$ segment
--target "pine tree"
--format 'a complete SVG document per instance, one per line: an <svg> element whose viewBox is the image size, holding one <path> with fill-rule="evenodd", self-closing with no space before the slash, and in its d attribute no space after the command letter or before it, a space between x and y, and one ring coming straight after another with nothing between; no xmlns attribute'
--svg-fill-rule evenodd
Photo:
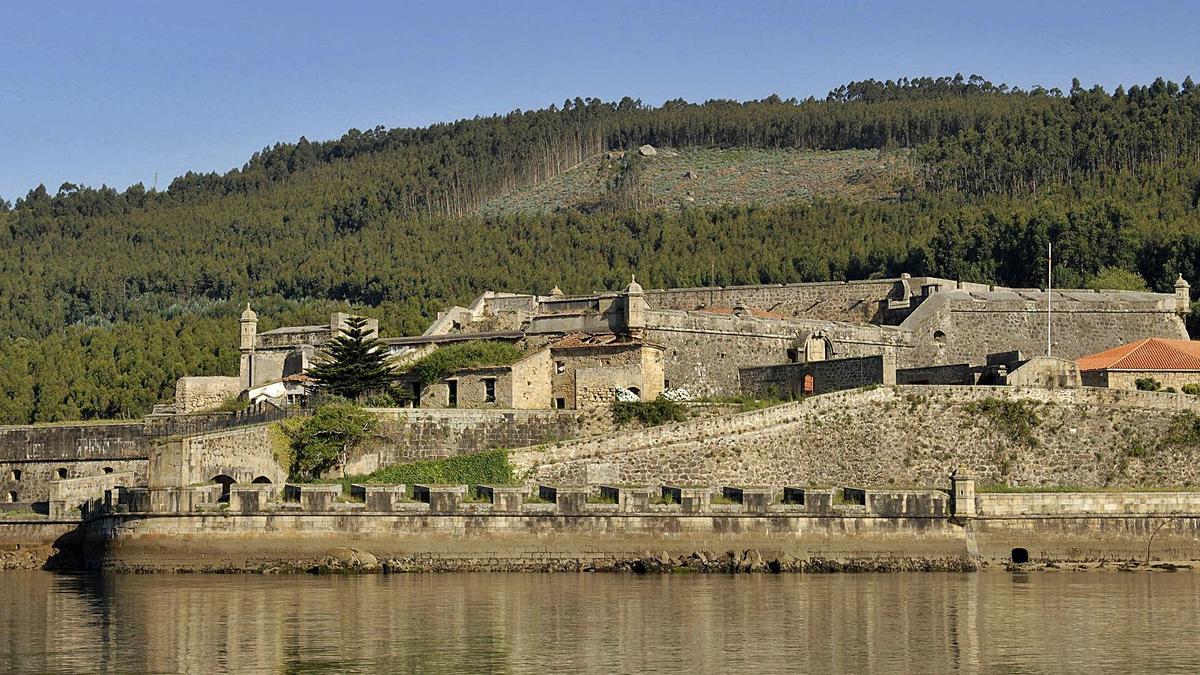
<svg viewBox="0 0 1200 675"><path fill-rule="evenodd" d="M322 353L323 360L310 370L309 374L316 382L315 389L321 393L356 400L365 395L375 393L389 393L395 377L387 358L385 349L374 335L366 328L367 320L361 317L351 317L346 320L346 328L326 346Z"/></svg>

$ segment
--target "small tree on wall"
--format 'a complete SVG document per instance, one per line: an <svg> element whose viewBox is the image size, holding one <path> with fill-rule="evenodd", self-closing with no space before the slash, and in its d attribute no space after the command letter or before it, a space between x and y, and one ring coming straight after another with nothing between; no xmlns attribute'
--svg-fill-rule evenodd
<svg viewBox="0 0 1200 675"><path fill-rule="evenodd" d="M322 405L310 416L289 421L284 430L291 443L292 454L289 474L295 479L308 480L318 478L336 467L341 467L342 476L345 476L350 450L373 431L377 422L374 415L354 405L345 402Z"/></svg>
<svg viewBox="0 0 1200 675"><path fill-rule="evenodd" d="M366 328L367 320L361 317L352 317L346 320L346 328L326 346L322 353L322 361L309 371L309 375L314 379L316 392L356 400L367 394L389 393L395 381L395 375L388 361L384 347Z"/></svg>

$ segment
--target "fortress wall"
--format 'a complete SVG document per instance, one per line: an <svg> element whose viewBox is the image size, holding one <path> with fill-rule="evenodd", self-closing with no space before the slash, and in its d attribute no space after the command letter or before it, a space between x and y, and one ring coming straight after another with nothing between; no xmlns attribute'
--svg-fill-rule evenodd
<svg viewBox="0 0 1200 675"><path fill-rule="evenodd" d="M377 572L382 561L393 571L628 570L632 561L650 562L648 550L665 569L687 566L703 553L710 571L731 571L717 562L725 559L740 571L765 571L769 561L782 571L834 571L846 563L848 570L969 570L981 561L1005 563L1015 547L1026 548L1033 560L1122 562L1144 557L1153 532L1153 560L1188 561L1200 560L1200 517L1191 515L1166 521L1146 516L1112 517L1094 516L973 519L964 527L945 518L853 516L686 514L547 514L315 513L278 512L257 514L215 513L117 515L90 520L83 535L87 567L116 571L303 571L336 557L369 562Z"/></svg>
<svg viewBox="0 0 1200 675"><path fill-rule="evenodd" d="M1044 300L980 300L938 294L923 303L901 326L912 331L914 348L899 353L899 367L960 363L984 364L987 353L1020 350L1027 356L1044 354L1046 347L1046 306ZM1054 356L1073 359L1147 337L1187 339L1188 335L1182 319L1174 313L1173 297L1166 296L1159 302L1075 301L1055 301L1052 305L1052 330L1055 346ZM944 334L944 338L934 337L937 332Z"/></svg>
<svg viewBox="0 0 1200 675"><path fill-rule="evenodd" d="M150 441L144 434L141 422L111 424L68 423L49 426L21 426L0 428L0 501L27 503L48 501L50 482L58 479L61 469L69 479L103 475L106 468L116 472L131 471L144 480Z"/></svg>
<svg viewBox="0 0 1200 675"><path fill-rule="evenodd" d="M831 394L727 418L693 421L632 433L620 433L568 442L549 448L526 448L512 452L511 459L522 475L544 482L583 483L588 475L609 475L622 484L671 483L718 485L859 485L869 487L934 486L955 467L965 467L984 485L1111 487L1188 487L1200 485L1200 447L1185 434L1171 432L1172 423L1192 423L1181 413L1200 413L1200 399L1184 395L1085 389L1042 390L998 387L898 386ZM1030 410L1036 416L1026 433L1020 426ZM998 402L1018 402L1016 409Z"/></svg>
<svg viewBox="0 0 1200 675"><path fill-rule="evenodd" d="M986 493L976 495L976 507L978 515L993 516L1056 515L1085 513L1115 515L1144 514L1166 515L1171 514L1200 514L1200 492L1081 492L1077 493Z"/></svg>
<svg viewBox="0 0 1200 675"><path fill-rule="evenodd" d="M351 461L348 474L366 474L382 466L424 459L443 458L501 448L521 447L583 436L581 417L574 411L538 410L405 409L372 409L381 419L378 429Z"/></svg>
<svg viewBox="0 0 1200 675"><path fill-rule="evenodd" d="M771 398L797 398L806 394L821 394L879 384L895 384L896 374L894 364L889 362L890 357L879 356L850 358L739 369L742 394ZM811 378L812 390L805 392L805 378Z"/></svg>
<svg viewBox="0 0 1200 675"><path fill-rule="evenodd" d="M176 412L183 414L203 411L219 406L242 391L243 387L240 377L220 376L191 376L179 378L176 384L175 399Z"/></svg>
<svg viewBox="0 0 1200 675"><path fill-rule="evenodd" d="M869 356L910 350L908 336L895 328L870 325L837 324L824 321L789 321L676 311L647 311L647 326L644 332L646 341L665 347L665 375L670 387L683 387L695 395L737 395L740 390L738 370L743 367L766 366L788 363L788 349L803 348L804 339L820 330L832 341L837 358Z"/></svg>
<svg viewBox="0 0 1200 675"><path fill-rule="evenodd" d="M690 310L705 307L735 307L739 305L770 311L786 316L857 323L865 323L877 315L883 301L898 290L900 282L896 279L844 282L827 282L775 285L674 289L654 289L645 291L645 299L652 309Z"/></svg>
<svg viewBox="0 0 1200 675"><path fill-rule="evenodd" d="M210 483L215 476L227 475L237 483L248 483L261 476L277 484L286 481L287 473L275 460L269 431L271 424L259 424L233 429L188 436L158 444L153 447L150 459L148 484L152 487L181 487Z"/></svg>

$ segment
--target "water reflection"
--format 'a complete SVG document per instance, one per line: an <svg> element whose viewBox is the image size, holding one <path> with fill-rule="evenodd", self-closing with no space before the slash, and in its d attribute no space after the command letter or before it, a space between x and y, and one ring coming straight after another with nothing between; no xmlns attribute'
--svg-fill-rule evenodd
<svg viewBox="0 0 1200 675"><path fill-rule="evenodd" d="M57 576L39 572L7 572L0 576L0 662L20 671L51 672L115 671L458 672L643 672L649 670L905 671L1143 669L1194 670L1200 667L1190 620L1200 608L1200 575L1090 573L855 575L806 576L436 575L348 577L160 576Z"/></svg>

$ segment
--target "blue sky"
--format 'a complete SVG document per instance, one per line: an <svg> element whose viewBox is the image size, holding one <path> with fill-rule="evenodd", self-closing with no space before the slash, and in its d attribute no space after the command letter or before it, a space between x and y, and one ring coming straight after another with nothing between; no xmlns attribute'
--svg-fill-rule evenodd
<svg viewBox="0 0 1200 675"><path fill-rule="evenodd" d="M160 189L185 170L222 171L241 165L254 151L277 141L332 139L352 127L411 126L512 110L537 108L578 96L617 99L626 95L654 103L681 96L686 99L820 96L843 82L859 79L976 72L997 83L1068 88L1072 76L1108 87L1200 75L1200 4L1183 2L737 2L449 2L197 2L41 3L0 0L0 196L13 200L41 182L54 192L63 181L123 188L139 180L150 186L158 172Z"/></svg>

